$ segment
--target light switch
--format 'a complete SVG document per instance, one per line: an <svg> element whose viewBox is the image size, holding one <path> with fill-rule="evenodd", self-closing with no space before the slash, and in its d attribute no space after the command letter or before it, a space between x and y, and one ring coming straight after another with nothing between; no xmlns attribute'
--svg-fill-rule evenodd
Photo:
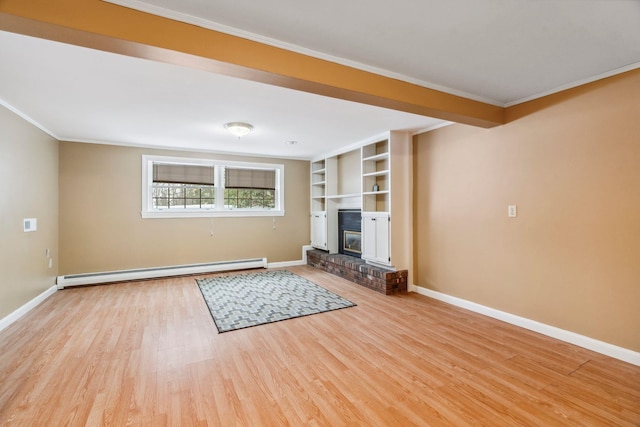
<svg viewBox="0 0 640 427"><path fill-rule="evenodd" d="M517 217L517 205L509 205L508 208L508 217L514 218Z"/></svg>
<svg viewBox="0 0 640 427"><path fill-rule="evenodd" d="M23 221L23 226L24 232L32 232L37 230L37 219L35 218L25 218Z"/></svg>

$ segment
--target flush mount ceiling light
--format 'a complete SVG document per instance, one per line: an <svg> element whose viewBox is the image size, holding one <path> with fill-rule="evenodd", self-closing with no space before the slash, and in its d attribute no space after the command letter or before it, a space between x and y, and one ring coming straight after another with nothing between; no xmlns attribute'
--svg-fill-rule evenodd
<svg viewBox="0 0 640 427"><path fill-rule="evenodd" d="M253 127L251 124L240 122L231 122L224 125L227 130L231 133L239 138L246 135L252 131Z"/></svg>

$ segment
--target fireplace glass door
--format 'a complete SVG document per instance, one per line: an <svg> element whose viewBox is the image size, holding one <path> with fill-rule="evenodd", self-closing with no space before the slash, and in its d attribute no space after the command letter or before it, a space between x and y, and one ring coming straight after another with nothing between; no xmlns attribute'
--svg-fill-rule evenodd
<svg viewBox="0 0 640 427"><path fill-rule="evenodd" d="M350 253L361 254L361 232L345 230L343 232L343 251L346 253Z"/></svg>

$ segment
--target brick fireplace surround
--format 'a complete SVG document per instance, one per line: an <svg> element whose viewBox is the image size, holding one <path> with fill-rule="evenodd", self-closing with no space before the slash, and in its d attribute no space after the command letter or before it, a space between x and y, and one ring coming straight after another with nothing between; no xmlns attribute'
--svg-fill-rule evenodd
<svg viewBox="0 0 640 427"><path fill-rule="evenodd" d="M307 251L307 264L327 272L344 278L378 292L388 295L398 292L402 292L407 291L408 270L404 270L394 271L370 265L358 258L351 256L339 254L332 254L319 250L314 249Z"/></svg>

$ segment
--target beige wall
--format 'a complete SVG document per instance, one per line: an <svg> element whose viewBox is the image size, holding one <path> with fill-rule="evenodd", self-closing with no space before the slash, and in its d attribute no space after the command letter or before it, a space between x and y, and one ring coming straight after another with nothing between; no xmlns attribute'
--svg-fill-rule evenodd
<svg viewBox="0 0 640 427"><path fill-rule="evenodd" d="M58 142L15 114L0 105L0 273L0 319L8 315L55 284L58 256ZM37 232L23 232L23 218L37 218ZM48 267L47 248L52 259L52 268Z"/></svg>
<svg viewBox="0 0 640 427"><path fill-rule="evenodd" d="M456 125L423 134L415 138L414 149L415 216L414 220L416 284L636 351L640 349L640 70L614 77L511 109L508 124L489 130ZM507 218L508 204L518 204L518 218Z"/></svg>
<svg viewBox="0 0 640 427"><path fill-rule="evenodd" d="M229 156L101 145L60 142L60 220L61 275L149 267L187 264L262 257L267 257L269 262L293 261L301 259L301 247L309 243L309 162L305 161ZM268 162L285 164L285 217L147 219L141 219L141 158L142 154Z"/></svg>

